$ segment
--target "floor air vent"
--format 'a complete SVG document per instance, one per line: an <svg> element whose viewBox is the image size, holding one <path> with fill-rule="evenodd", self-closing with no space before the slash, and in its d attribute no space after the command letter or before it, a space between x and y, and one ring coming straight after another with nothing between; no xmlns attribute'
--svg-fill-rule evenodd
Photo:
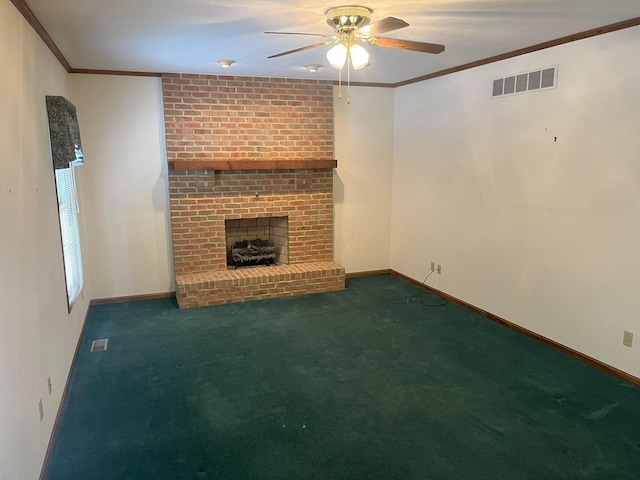
<svg viewBox="0 0 640 480"><path fill-rule="evenodd" d="M91 348L91 352L96 352L103 351L107 350L108 343L108 339L100 339L92 341Z"/></svg>
<svg viewBox="0 0 640 480"><path fill-rule="evenodd" d="M492 97L501 97L530 92L556 88L558 65L548 67L527 72L511 75L493 80Z"/></svg>

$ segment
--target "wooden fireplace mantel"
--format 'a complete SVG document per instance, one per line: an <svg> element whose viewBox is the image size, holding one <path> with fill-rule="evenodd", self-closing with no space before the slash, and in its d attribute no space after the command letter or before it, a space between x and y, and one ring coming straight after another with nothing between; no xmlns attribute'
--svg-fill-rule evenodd
<svg viewBox="0 0 640 480"><path fill-rule="evenodd" d="M220 160L210 159L183 159L181 160L171 160L167 162L170 171L216 170L264 170L287 169L326 169L337 168L337 159L275 159L267 160L233 159Z"/></svg>

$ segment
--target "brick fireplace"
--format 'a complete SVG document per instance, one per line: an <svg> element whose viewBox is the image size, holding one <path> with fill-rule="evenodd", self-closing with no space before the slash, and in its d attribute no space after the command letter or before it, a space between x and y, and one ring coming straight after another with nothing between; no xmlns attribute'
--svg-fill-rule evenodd
<svg viewBox="0 0 640 480"><path fill-rule="evenodd" d="M172 233L177 296L180 307L202 306L280 296L330 291L344 289L344 268L333 262L333 155L333 90L330 84L313 81L227 77L177 74L163 76L163 89L168 159ZM227 264L227 257L230 227L236 233L258 233L273 219L286 219L287 238L285 251L276 266L230 269Z"/></svg>

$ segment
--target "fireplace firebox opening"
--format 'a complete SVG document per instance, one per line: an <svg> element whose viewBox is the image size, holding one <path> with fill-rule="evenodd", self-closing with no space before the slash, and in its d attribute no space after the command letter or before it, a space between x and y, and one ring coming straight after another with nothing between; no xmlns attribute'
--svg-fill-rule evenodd
<svg viewBox="0 0 640 480"><path fill-rule="evenodd" d="M255 218L231 219L225 221L227 260L227 268L236 268L254 266L263 266L289 264L288 245L288 217L259 217Z"/></svg>

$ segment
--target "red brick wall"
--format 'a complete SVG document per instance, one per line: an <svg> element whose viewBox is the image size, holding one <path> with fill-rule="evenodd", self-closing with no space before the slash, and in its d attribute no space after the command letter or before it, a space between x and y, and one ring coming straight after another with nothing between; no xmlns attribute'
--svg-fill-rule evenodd
<svg viewBox="0 0 640 480"><path fill-rule="evenodd" d="M289 264L329 261L333 260L333 170L263 170L257 171L228 171L170 172L169 177L171 217L175 271L176 275L226 269L226 254L225 219L289 216Z"/></svg>
<svg viewBox="0 0 640 480"><path fill-rule="evenodd" d="M275 159L333 159L333 86L328 82L309 80L198 75L188 74L162 74L167 153L169 160L188 159Z"/></svg>
<svg viewBox="0 0 640 480"><path fill-rule="evenodd" d="M175 74L162 75L168 160L192 159L269 159L333 159L333 86L319 81ZM332 261L333 257L333 173L331 169L311 170L292 170L218 171L171 171L169 177L173 246L176 275L226 270L226 244L224 220L288 215L289 235L289 264Z"/></svg>

